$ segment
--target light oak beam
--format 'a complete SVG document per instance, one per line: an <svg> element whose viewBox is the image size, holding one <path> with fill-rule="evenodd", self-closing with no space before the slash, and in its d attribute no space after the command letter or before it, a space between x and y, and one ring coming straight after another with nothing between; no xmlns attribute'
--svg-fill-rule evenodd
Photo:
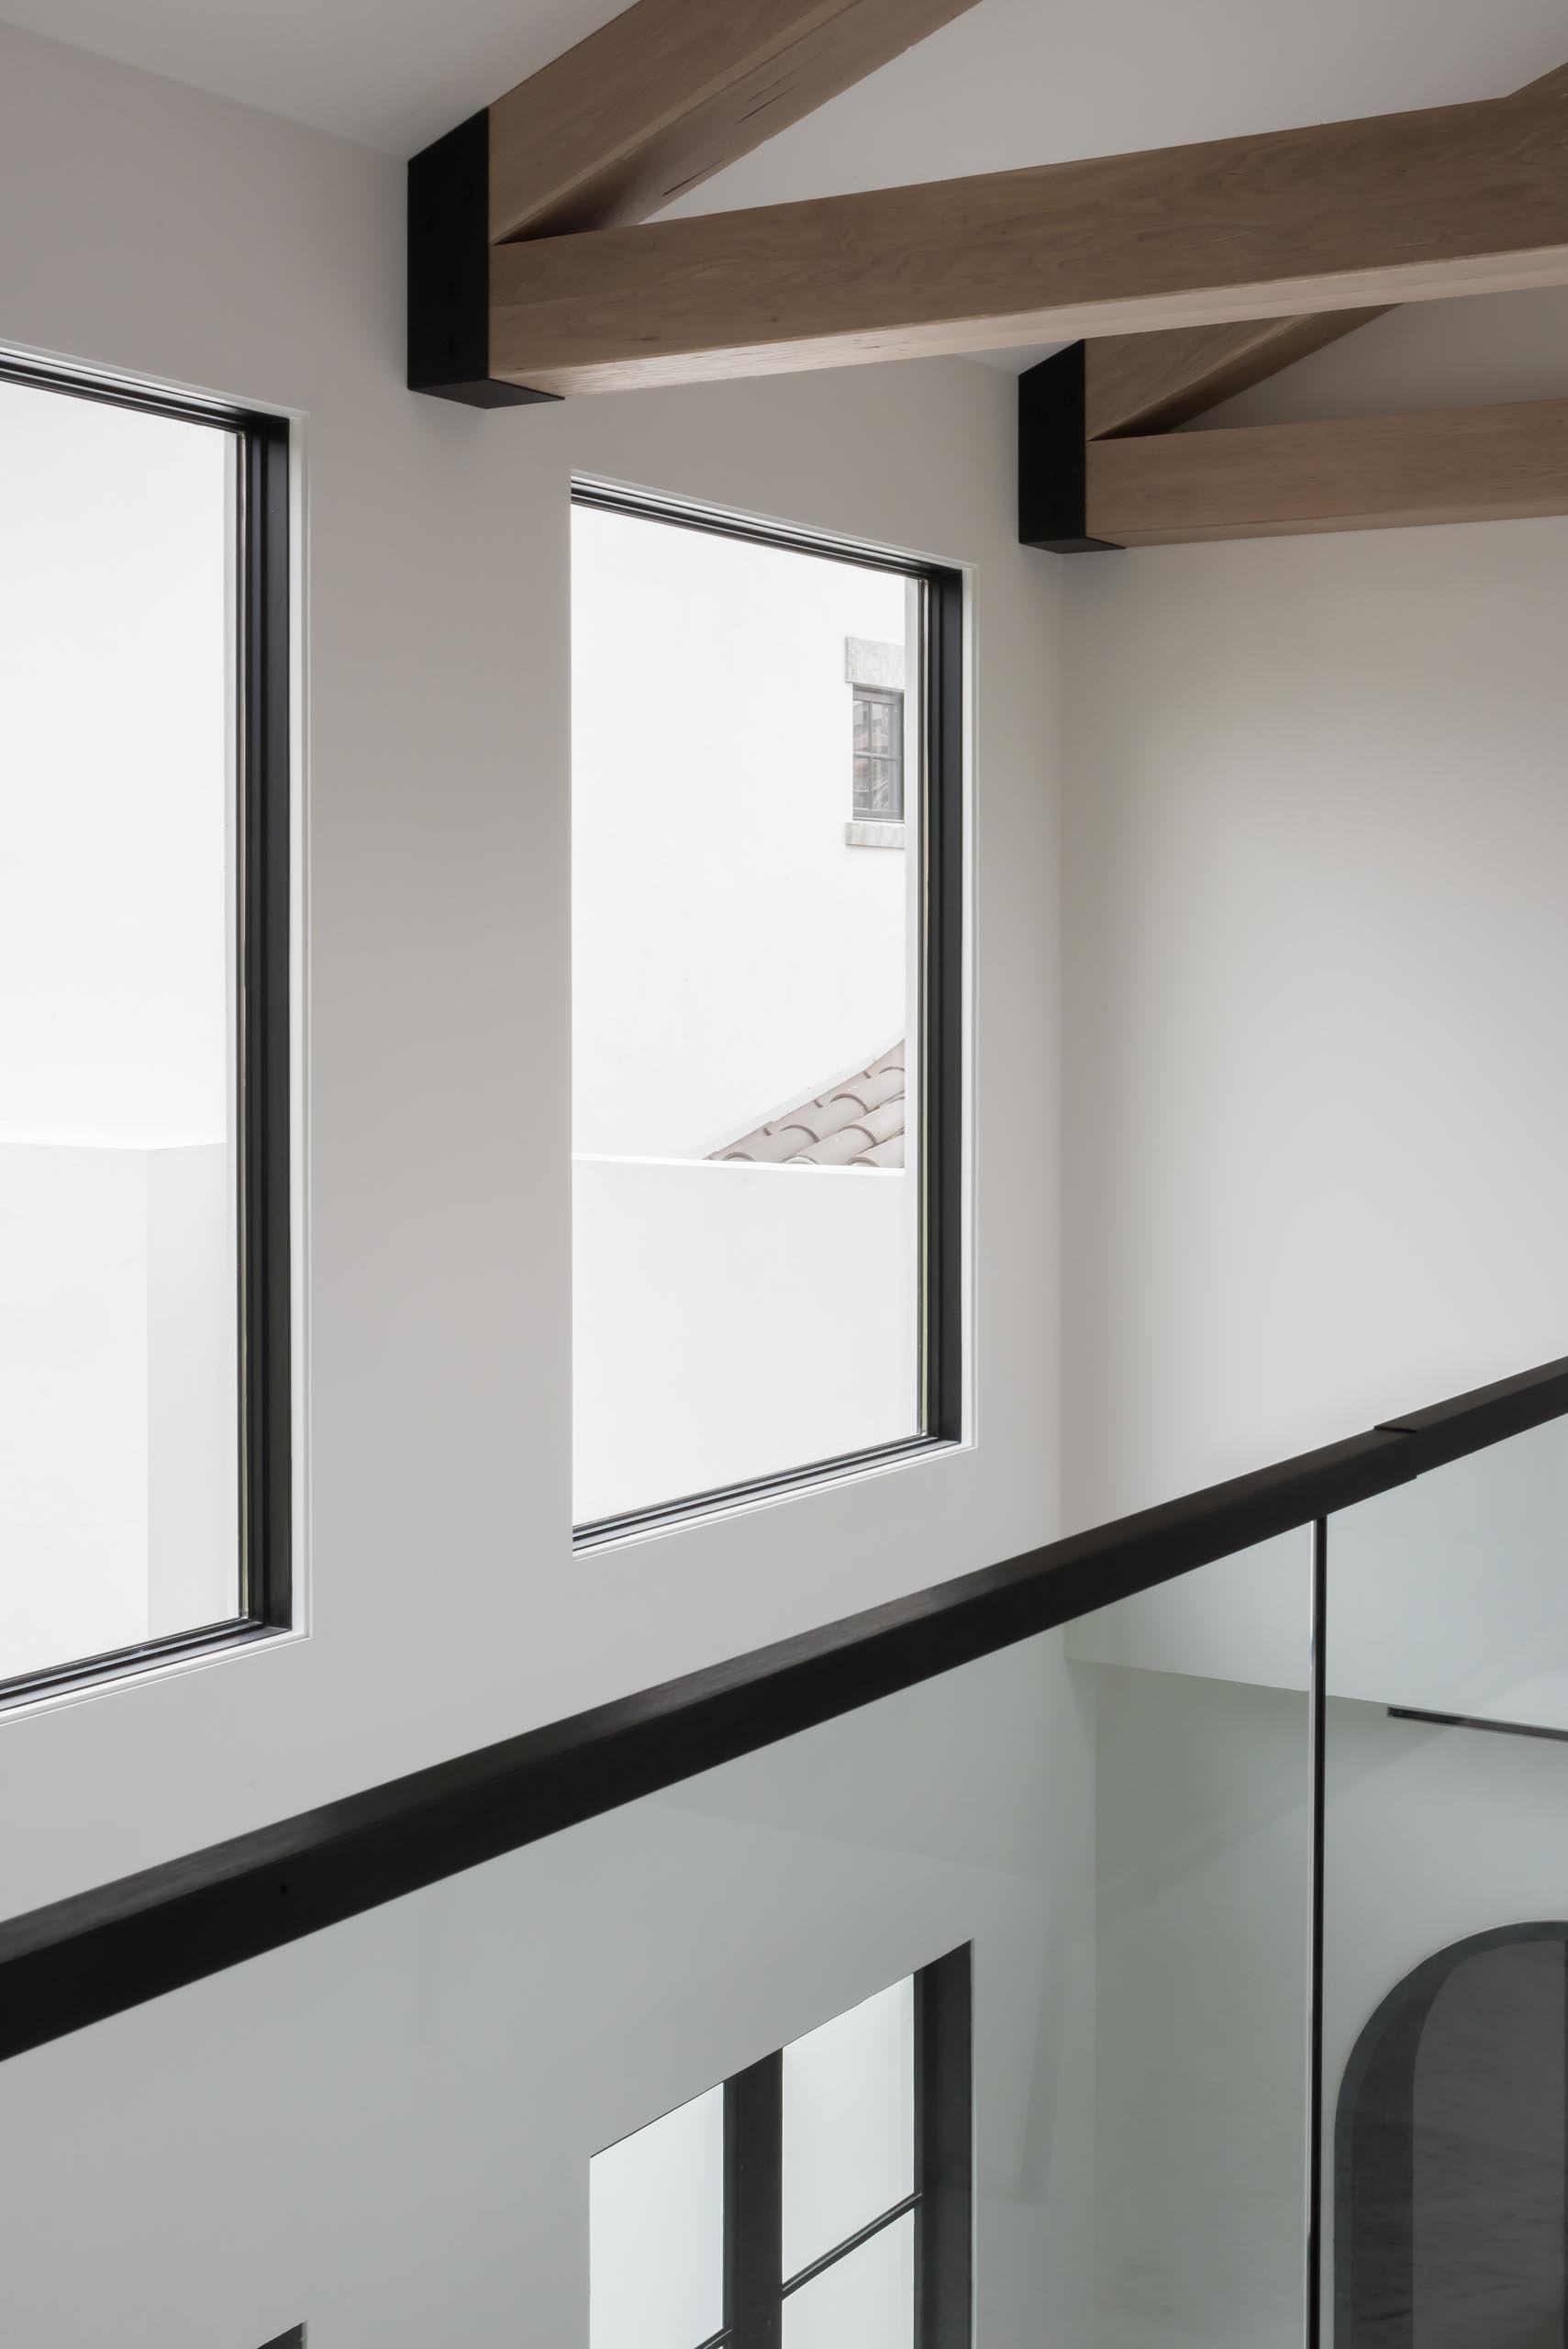
<svg viewBox="0 0 1568 2349"><path fill-rule="evenodd" d="M965 12L976 0L637 0L635 4L489 107L491 241L639 222Z"/></svg>
<svg viewBox="0 0 1568 2349"><path fill-rule="evenodd" d="M1206 327L1162 334L1104 337L1089 346L1086 371L1087 430L1090 438L1166 430L1193 417L1385 314L1386 306ZM1568 65L1535 81L1501 105L1568 97Z"/></svg>
<svg viewBox="0 0 1568 2349"><path fill-rule="evenodd" d="M1164 332L1106 337L1089 344L1086 353L1087 425L1090 439L1168 431L1387 313L1392 305Z"/></svg>
<svg viewBox="0 0 1568 2349"><path fill-rule="evenodd" d="M1568 514L1568 398L1428 413L1208 430L1092 442L1087 451L1086 518L1093 536L1125 548Z"/></svg>
<svg viewBox="0 0 1568 2349"><path fill-rule="evenodd" d="M490 374L542 394L618 389L1260 317L1568 282L1568 107L1540 100L1526 106L1481 103L892 190L497 246L491 250Z"/></svg>

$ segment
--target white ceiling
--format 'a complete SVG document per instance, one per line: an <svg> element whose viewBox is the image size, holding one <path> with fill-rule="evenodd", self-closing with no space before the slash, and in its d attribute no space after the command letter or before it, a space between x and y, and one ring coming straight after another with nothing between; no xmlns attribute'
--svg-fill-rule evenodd
<svg viewBox="0 0 1568 2349"><path fill-rule="evenodd" d="M1499 94L1568 59L1568 14L1562 0L982 0L973 12L684 201L684 211L830 193ZM617 0L0 0L1 19L402 155L413 151L617 12Z"/></svg>

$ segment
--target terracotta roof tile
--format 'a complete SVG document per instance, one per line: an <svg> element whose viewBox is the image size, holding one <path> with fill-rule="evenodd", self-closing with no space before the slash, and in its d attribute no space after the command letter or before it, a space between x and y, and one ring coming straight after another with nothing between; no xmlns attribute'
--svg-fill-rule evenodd
<svg viewBox="0 0 1568 2349"><path fill-rule="evenodd" d="M904 1042L902 1039L863 1070L815 1097L789 1108L751 1132L708 1154L716 1161L900 1168L905 1163L906 1103Z"/></svg>

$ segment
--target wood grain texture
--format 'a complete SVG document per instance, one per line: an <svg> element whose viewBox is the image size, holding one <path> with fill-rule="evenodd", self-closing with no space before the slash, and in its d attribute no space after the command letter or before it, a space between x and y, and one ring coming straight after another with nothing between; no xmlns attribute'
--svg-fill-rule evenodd
<svg viewBox="0 0 1568 2349"><path fill-rule="evenodd" d="M1091 440L1116 434L1159 432L1188 420L1385 314L1387 305L1374 307L1248 321L1241 325L1212 326L1163 334L1103 337L1089 346L1086 367L1087 428ZM1568 98L1568 66L1563 65L1499 104Z"/></svg>
<svg viewBox="0 0 1568 2349"><path fill-rule="evenodd" d="M1086 358L1088 433L1092 440L1119 434L1165 432L1382 316L1393 306L1384 306L1263 319L1168 332L1104 337L1088 344Z"/></svg>
<svg viewBox="0 0 1568 2349"><path fill-rule="evenodd" d="M491 240L636 223L975 6L975 0L636 0L636 4L491 106Z"/></svg>
<svg viewBox="0 0 1568 2349"><path fill-rule="evenodd" d="M1120 546L1140 547L1568 514L1568 398L1419 414L1197 431L1092 442L1088 450L1087 518L1091 533Z"/></svg>
<svg viewBox="0 0 1568 2349"><path fill-rule="evenodd" d="M492 250L491 374L550 393L618 389L1237 320L1568 282L1568 108L1544 100L1507 107L1482 103L929 184L494 247Z"/></svg>

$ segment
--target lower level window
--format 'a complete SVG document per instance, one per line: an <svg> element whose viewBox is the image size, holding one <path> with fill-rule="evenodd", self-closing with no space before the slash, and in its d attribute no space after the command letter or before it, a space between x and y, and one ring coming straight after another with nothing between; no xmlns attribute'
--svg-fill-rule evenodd
<svg viewBox="0 0 1568 2349"><path fill-rule="evenodd" d="M288 1027L286 427L279 420L0 362L0 1695L278 1623L288 1608Z"/></svg>
<svg viewBox="0 0 1568 2349"><path fill-rule="evenodd" d="M597 2155L591 2165L591 2349L966 2349L971 2338L971 2184L970 1952L964 1947L878 1994Z"/></svg>

